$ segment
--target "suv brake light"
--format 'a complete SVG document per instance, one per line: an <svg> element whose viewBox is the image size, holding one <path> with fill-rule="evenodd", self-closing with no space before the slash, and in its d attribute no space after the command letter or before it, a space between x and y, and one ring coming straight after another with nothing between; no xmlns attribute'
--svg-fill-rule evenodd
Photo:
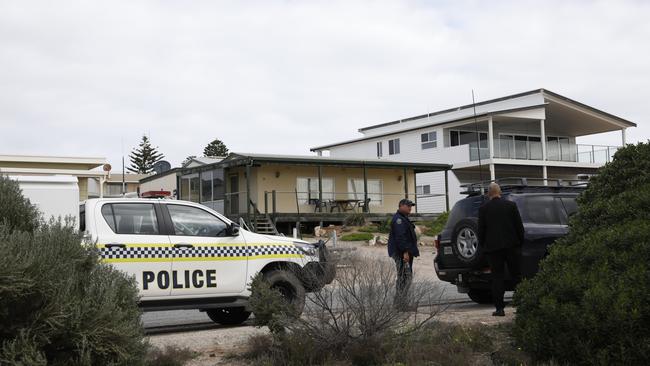
<svg viewBox="0 0 650 366"><path fill-rule="evenodd" d="M434 241L434 246L437 252L439 250L440 242L440 235L436 235Z"/></svg>

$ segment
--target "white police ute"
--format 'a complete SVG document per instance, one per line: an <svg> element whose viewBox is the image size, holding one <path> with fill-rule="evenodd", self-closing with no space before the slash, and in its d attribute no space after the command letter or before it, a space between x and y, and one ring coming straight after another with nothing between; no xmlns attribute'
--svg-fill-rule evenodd
<svg viewBox="0 0 650 366"><path fill-rule="evenodd" d="M247 300L251 294L249 288L252 277L261 272L272 287L277 288L299 313L304 307L305 293L319 289L333 280L335 269L327 260L327 250L322 242L314 244L291 238L257 234L243 229L222 215L202 205L186 201L119 198L121 199L89 199L80 206L80 228L85 234L86 241L97 246L102 260L135 277L141 294L140 305L144 310L198 309L206 312L213 321L223 324L240 324L251 315Z"/></svg>

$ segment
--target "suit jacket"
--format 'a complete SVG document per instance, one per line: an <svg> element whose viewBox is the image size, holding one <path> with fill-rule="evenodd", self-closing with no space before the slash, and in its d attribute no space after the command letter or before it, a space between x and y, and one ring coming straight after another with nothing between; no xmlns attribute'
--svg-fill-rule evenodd
<svg viewBox="0 0 650 366"><path fill-rule="evenodd" d="M402 256L404 252L408 252L415 257L419 256L419 250L417 244L417 238L414 225L409 219L398 211L393 217L391 221L391 227L388 242L388 254L392 257L396 255Z"/></svg>
<svg viewBox="0 0 650 366"><path fill-rule="evenodd" d="M479 209L478 234L479 238L479 242L482 247L484 252L491 252L503 249L517 247L522 245L524 240L524 229L521 217L518 209L515 203L501 198L493 198L482 205Z"/></svg>

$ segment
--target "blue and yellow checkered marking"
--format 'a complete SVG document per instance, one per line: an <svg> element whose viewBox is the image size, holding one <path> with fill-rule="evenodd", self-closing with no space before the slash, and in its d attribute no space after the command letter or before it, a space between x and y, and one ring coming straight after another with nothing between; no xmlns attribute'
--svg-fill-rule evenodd
<svg viewBox="0 0 650 366"><path fill-rule="evenodd" d="M299 249L290 244L267 243L235 244L216 244L203 243L188 247L176 248L171 244L127 244L125 248L117 247L108 248L103 244L98 244L103 262L162 262L171 260L176 261L200 261L256 259L271 258L303 258L304 256Z"/></svg>

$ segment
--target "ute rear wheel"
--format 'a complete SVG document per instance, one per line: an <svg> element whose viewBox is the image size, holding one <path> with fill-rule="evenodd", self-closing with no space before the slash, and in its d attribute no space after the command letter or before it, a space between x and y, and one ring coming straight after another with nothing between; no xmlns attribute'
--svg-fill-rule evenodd
<svg viewBox="0 0 650 366"><path fill-rule="evenodd" d="M224 325L237 325L242 323L248 319L251 313L252 312L246 311L244 307L234 307L230 308L222 308L205 310L210 319L215 322Z"/></svg>
<svg viewBox="0 0 650 366"><path fill-rule="evenodd" d="M468 293L468 295L472 301L473 301L479 304L492 304L493 302L491 290L487 289L470 289Z"/></svg>

